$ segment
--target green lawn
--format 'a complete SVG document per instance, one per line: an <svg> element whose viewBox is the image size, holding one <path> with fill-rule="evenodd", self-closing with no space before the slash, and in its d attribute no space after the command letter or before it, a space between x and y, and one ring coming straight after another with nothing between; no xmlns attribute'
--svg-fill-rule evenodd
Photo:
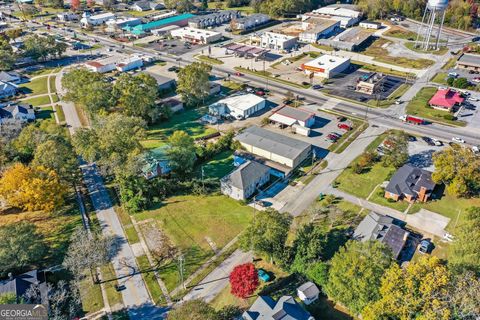
<svg viewBox="0 0 480 320"><path fill-rule="evenodd" d="M436 122L457 126L464 126L467 124L463 121L453 120L448 120L443 117L450 113L447 111L437 110L432 108L428 106L428 102L438 89L434 87L423 87L417 94L409 103L406 108L407 114L414 115Z"/></svg>
<svg viewBox="0 0 480 320"><path fill-rule="evenodd" d="M351 63L357 65L361 66L361 69L368 71L376 72L393 75L396 76L405 77L410 76L414 76L414 74L406 73L407 72L398 71L393 69L366 63L360 61L352 60Z"/></svg>
<svg viewBox="0 0 480 320"><path fill-rule="evenodd" d="M174 131L181 130L185 131L194 138L201 137L215 132L215 129L208 128L198 121L201 116L206 112L206 108L201 108L197 109L189 109L183 112L174 114L169 120L150 126L147 132L147 139L141 143L146 149L155 148L164 144L170 135L172 135Z"/></svg>
<svg viewBox="0 0 480 320"><path fill-rule="evenodd" d="M43 68L38 70L27 72L26 74L31 77L38 76L47 75L53 72L54 74L62 69L59 67L57 68Z"/></svg>
<svg viewBox="0 0 480 320"><path fill-rule="evenodd" d="M50 85L50 89L52 93L55 93L57 91L56 88L55 81L56 77L55 76L51 76L49 81Z"/></svg>
<svg viewBox="0 0 480 320"><path fill-rule="evenodd" d="M407 30L402 28L392 27L392 28L384 33L382 34L389 37L393 37L401 39L410 40L415 40L417 36L417 33L412 31Z"/></svg>
<svg viewBox="0 0 480 320"><path fill-rule="evenodd" d="M36 95L48 93L48 77L41 77L33 80L27 83L22 84L19 86L22 92L26 94Z"/></svg>
<svg viewBox="0 0 480 320"><path fill-rule="evenodd" d="M133 225L129 225L131 226L124 227L125 232L127 239L130 244L138 243L140 241L137 233Z"/></svg>
<svg viewBox="0 0 480 320"><path fill-rule="evenodd" d="M55 107L58 119L60 123L60 124L65 122L65 115L63 109L63 107L62 106L57 104Z"/></svg>
<svg viewBox="0 0 480 320"><path fill-rule="evenodd" d="M333 51L334 49L332 47L324 45L318 44L313 44L311 45L318 49L326 51Z"/></svg>
<svg viewBox="0 0 480 320"><path fill-rule="evenodd" d="M130 10L125 12L126 14L131 15L137 17L142 17L153 14L154 15L155 15L155 11L151 10L145 11L143 11Z"/></svg>
<svg viewBox="0 0 480 320"><path fill-rule="evenodd" d="M152 297L156 305L164 304L165 300L162 291L153 271L147 271L152 269L150 264L146 255L136 258L140 269L142 273L142 276Z"/></svg>
<svg viewBox="0 0 480 320"><path fill-rule="evenodd" d="M49 106L48 107L44 107L39 110L41 111L37 111L36 114L36 118L42 120L49 119L53 119L54 117L53 107Z"/></svg>
<svg viewBox="0 0 480 320"><path fill-rule="evenodd" d="M219 65L224 64L224 62L222 60L215 58L204 55L198 55L194 57L199 60L207 63Z"/></svg>
<svg viewBox="0 0 480 320"><path fill-rule="evenodd" d="M30 104L35 107L37 106L46 105L50 104L50 99L48 95L44 95L46 96L41 96L32 98L28 98L21 101L24 103Z"/></svg>
<svg viewBox="0 0 480 320"><path fill-rule="evenodd" d="M99 269L101 269L102 279L104 282L106 293L108 300L110 306L114 306L114 305L123 303L123 299L121 293L116 290L114 286L118 283L116 275L112 264L109 263Z"/></svg>
<svg viewBox="0 0 480 320"><path fill-rule="evenodd" d="M99 284L93 284L91 277L88 275L79 282L79 286L80 296L82 304L82 309L85 314L92 313L100 310L104 307L101 289Z"/></svg>
<svg viewBox="0 0 480 320"><path fill-rule="evenodd" d="M233 161L233 151L229 150L220 153L215 156L209 161L207 163L203 164L204 178L215 178L219 179L231 172L234 168ZM196 176L201 177L201 170L202 166L198 166L195 172Z"/></svg>
<svg viewBox="0 0 480 320"><path fill-rule="evenodd" d="M294 87L306 89L310 87L310 85L305 85L293 82L279 78L273 76L270 72L266 71L265 72L261 71L255 71L251 70L241 67L234 67L234 69L243 73L248 73L262 78L266 78L272 81L278 82L281 83Z"/></svg>
<svg viewBox="0 0 480 320"><path fill-rule="evenodd" d="M404 201L393 201L389 200L384 197L384 193L385 193L383 188L378 187L369 200L372 202L379 204L383 206L392 208L401 212L403 212L408 208L409 204L408 202ZM391 171L394 172L394 170Z"/></svg>
<svg viewBox="0 0 480 320"><path fill-rule="evenodd" d="M223 247L238 234L245 229L252 217L253 212L251 208L223 195L203 196L186 195L171 197L161 206L135 215L137 221L154 218L158 223L159 228L164 232L185 256L186 277L193 272L214 253L207 240L207 236L213 241L218 249ZM178 272L177 263L173 262L161 267L158 272L170 291L180 283Z"/></svg>
<svg viewBox="0 0 480 320"><path fill-rule="evenodd" d="M436 74L435 75L431 80L433 82L444 85L447 85L447 81L448 75L446 72L440 72Z"/></svg>
<svg viewBox="0 0 480 320"><path fill-rule="evenodd" d="M398 57L390 56L388 50L384 46L392 42L386 39L380 38L372 43L368 48L361 52L362 53L374 57L376 61L382 62L403 67L409 68L420 69L424 69L434 64L434 60L424 59L412 59L404 57Z"/></svg>

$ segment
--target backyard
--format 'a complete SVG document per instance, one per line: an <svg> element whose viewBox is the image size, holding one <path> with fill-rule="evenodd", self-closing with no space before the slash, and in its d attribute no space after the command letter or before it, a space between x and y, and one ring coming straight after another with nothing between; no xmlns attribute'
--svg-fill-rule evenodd
<svg viewBox="0 0 480 320"><path fill-rule="evenodd" d="M19 86L21 90L24 94L37 95L44 94L48 93L48 78L49 77L45 76L44 77L40 77L23 84Z"/></svg>
<svg viewBox="0 0 480 320"><path fill-rule="evenodd" d="M406 108L407 114L414 115L436 122L457 126L464 126L467 124L463 121L451 120L445 117L446 115L450 115L452 114L446 111L438 110L432 108L428 106L428 101L430 100L437 90L437 88L433 87L423 87L417 94L408 104Z"/></svg>
<svg viewBox="0 0 480 320"><path fill-rule="evenodd" d="M203 263L214 254L214 250L220 250L236 236L245 229L252 217L253 212L251 208L223 195L200 196L192 195L170 197L160 206L135 215L137 221L153 219L158 227L169 237L172 242L185 256L185 278L192 273ZM176 261L159 268L159 272L169 291L173 290L180 283Z"/></svg>

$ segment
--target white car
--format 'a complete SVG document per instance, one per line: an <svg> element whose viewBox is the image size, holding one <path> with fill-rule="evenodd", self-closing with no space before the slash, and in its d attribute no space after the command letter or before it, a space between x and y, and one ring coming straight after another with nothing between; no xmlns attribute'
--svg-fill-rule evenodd
<svg viewBox="0 0 480 320"><path fill-rule="evenodd" d="M441 141L436 139L432 138L432 142L437 146L442 146L443 144Z"/></svg>
<svg viewBox="0 0 480 320"><path fill-rule="evenodd" d="M450 77L454 77L455 78L459 76L458 73L454 72L452 72L448 73L449 78Z"/></svg>
<svg viewBox="0 0 480 320"><path fill-rule="evenodd" d="M465 140L461 139L463 138L457 137L453 137L452 140L454 142L461 143L465 143Z"/></svg>

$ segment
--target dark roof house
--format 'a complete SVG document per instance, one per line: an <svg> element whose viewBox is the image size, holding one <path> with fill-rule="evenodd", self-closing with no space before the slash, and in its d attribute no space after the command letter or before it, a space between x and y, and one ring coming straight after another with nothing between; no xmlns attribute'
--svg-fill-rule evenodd
<svg viewBox="0 0 480 320"><path fill-rule="evenodd" d="M436 184L432 180L432 172L406 164L397 170L386 187L385 190L385 197L396 201L404 199L410 202L419 201L426 202L430 197Z"/></svg>
<svg viewBox="0 0 480 320"><path fill-rule="evenodd" d="M372 240L380 241L392 249L393 255L397 260L406 242L409 232L394 223L394 219L388 216L382 215L375 212L370 212L361 222L355 230L354 233L353 238L362 242Z"/></svg>
<svg viewBox="0 0 480 320"><path fill-rule="evenodd" d="M223 193L238 200L244 200L248 198L257 191L257 189L263 185L269 180L270 168L265 165L255 161L247 161L242 164L235 170L221 179L221 189Z"/></svg>
<svg viewBox="0 0 480 320"><path fill-rule="evenodd" d="M241 315L244 320L316 320L310 313L305 310L290 296L283 296L276 301L268 296L259 296L250 308Z"/></svg>
<svg viewBox="0 0 480 320"><path fill-rule="evenodd" d="M42 272L38 272L38 270L33 270L14 277L12 276L8 279L0 282L0 295L6 294L10 293L16 295L18 301L20 300L31 286L38 284L42 297L46 296L47 292L47 287L44 275Z"/></svg>
<svg viewBox="0 0 480 320"><path fill-rule="evenodd" d="M26 122L35 120L35 113L34 108L30 105L8 104L10 105L4 106L5 107L0 106L0 124L8 122L11 120L15 121L16 120L23 122Z"/></svg>
<svg viewBox="0 0 480 320"><path fill-rule="evenodd" d="M16 84L20 83L21 81L21 75L15 72L11 71L7 72L8 71L1 71L0 74L0 81L13 83Z"/></svg>

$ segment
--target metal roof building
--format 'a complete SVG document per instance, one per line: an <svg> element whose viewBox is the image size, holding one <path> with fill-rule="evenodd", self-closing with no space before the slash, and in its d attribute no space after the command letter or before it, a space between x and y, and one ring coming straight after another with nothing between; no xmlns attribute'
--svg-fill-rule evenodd
<svg viewBox="0 0 480 320"><path fill-rule="evenodd" d="M251 126L235 137L247 151L251 153L279 163L291 168L295 168L309 156L312 149L312 145L306 142L299 140L255 126Z"/></svg>
<svg viewBox="0 0 480 320"><path fill-rule="evenodd" d="M153 29L156 29L171 25L183 26L187 25L189 19L195 17L194 15L189 13L169 17L164 19L153 21L143 24L138 25L133 27L125 27L124 30L129 32L135 35L142 35L147 32Z"/></svg>

